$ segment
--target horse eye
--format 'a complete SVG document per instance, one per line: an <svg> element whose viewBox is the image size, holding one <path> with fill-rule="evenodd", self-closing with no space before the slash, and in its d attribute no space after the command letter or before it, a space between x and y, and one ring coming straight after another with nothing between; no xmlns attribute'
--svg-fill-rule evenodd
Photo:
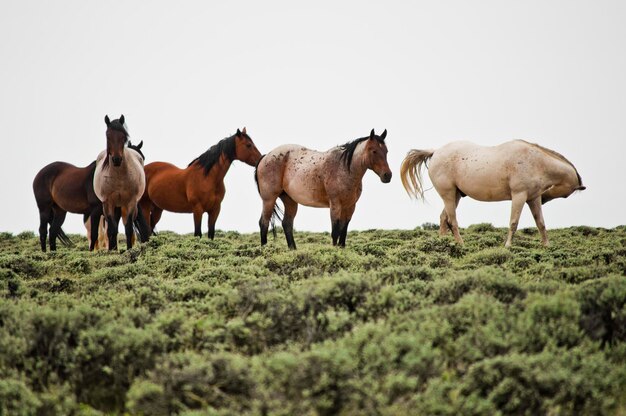
<svg viewBox="0 0 626 416"><path fill-rule="evenodd" d="M248 143L246 146L248 147L246 148L251 148L252 146L253 145Z"/></svg>

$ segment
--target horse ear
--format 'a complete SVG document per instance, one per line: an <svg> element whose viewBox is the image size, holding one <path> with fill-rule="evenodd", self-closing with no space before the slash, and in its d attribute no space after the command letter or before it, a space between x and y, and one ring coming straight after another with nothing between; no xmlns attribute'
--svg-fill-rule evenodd
<svg viewBox="0 0 626 416"><path fill-rule="evenodd" d="M383 142L385 139L387 134L387 130L385 129L383 133L380 136L380 138Z"/></svg>
<svg viewBox="0 0 626 416"><path fill-rule="evenodd" d="M125 123L125 119L124 115L121 115L119 120L122 125Z"/></svg>
<svg viewBox="0 0 626 416"><path fill-rule="evenodd" d="M143 145L143 140L141 140L139 144L135 147L137 147L137 149L141 149Z"/></svg>
<svg viewBox="0 0 626 416"><path fill-rule="evenodd" d="M373 128L370 133L370 138L374 138L375 134L375 130Z"/></svg>
<svg viewBox="0 0 626 416"><path fill-rule="evenodd" d="M241 132L239 128L238 127L236 134L237 137L241 136Z"/></svg>
<svg viewBox="0 0 626 416"><path fill-rule="evenodd" d="M110 120L108 115L105 115L105 123L107 126L107 128L110 124Z"/></svg>
<svg viewBox="0 0 626 416"><path fill-rule="evenodd" d="M244 127L242 131L243 134L247 134L246 129L246 127Z"/></svg>

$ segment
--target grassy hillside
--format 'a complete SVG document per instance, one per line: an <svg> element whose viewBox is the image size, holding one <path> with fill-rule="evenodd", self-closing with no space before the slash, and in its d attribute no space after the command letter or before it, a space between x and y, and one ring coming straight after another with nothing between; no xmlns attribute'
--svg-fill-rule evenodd
<svg viewBox="0 0 626 416"><path fill-rule="evenodd" d="M461 231L467 243L461 247L428 226L415 230L350 232L346 250L331 247L328 233L296 233L298 251L288 251L282 235L262 249L256 234L218 233L215 241L163 232L146 243L123 253L88 252L86 238L72 235L76 248L61 247L57 253L40 253L34 234L0 234L0 415L122 413L156 415L175 413L191 415L338 415L480 414L626 414L626 226L608 230L585 227L549 231L552 247L542 249L535 229L519 230L511 250L502 247L506 231L483 223Z"/></svg>

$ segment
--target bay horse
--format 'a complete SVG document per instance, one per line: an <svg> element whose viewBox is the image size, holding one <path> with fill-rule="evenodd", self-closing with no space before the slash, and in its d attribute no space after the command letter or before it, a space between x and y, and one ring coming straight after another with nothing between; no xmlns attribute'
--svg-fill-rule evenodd
<svg viewBox="0 0 626 416"><path fill-rule="evenodd" d="M257 148L244 127L242 131L238 129L234 135L223 139L211 147L201 155L190 162L186 169L181 169L172 164L164 162L153 162L145 166L145 171L147 184L140 205L144 217L149 220L150 229L153 231L161 217L163 210L179 213L193 213L194 227L194 236L202 237L201 224L202 215L208 212L208 238L213 240L215 232L215 224L220 212L221 204L225 194L224 178L228 171L233 161L238 160L254 167L262 155Z"/></svg>
<svg viewBox="0 0 626 416"><path fill-rule="evenodd" d="M278 197L283 201L284 209L282 224L289 249L296 249L293 233L293 223L299 204L312 207L330 208L333 246L345 247L348 225L351 219L362 190L362 178L368 169L374 170L384 184L390 182L392 174L387 162L386 129L379 137L372 128L369 136L357 139L323 152L309 149L295 144L283 145L271 151L260 160L255 172L255 178L263 204L261 217L259 222L262 246L267 243L267 234L270 222L277 212L275 203Z"/></svg>
<svg viewBox="0 0 626 416"><path fill-rule="evenodd" d="M99 219L102 213L102 204L94 192L93 183L93 177L96 165L95 161L85 167L77 167L69 163L57 161L50 164L41 169L35 177L33 183L33 189L39 212L40 222L39 231L41 250L45 252L49 226L49 243L51 251L56 251L56 241L57 237L66 245L72 244L61 228L68 212L79 214ZM90 251L94 249L98 238L97 231L90 236ZM91 220L91 227L97 230L97 220Z"/></svg>
<svg viewBox="0 0 626 416"><path fill-rule="evenodd" d="M128 135L123 114L119 119L111 121L108 116L105 116L107 148L98 155L94 177L94 191L101 201L107 225L107 233L109 244L109 250L117 249L117 240L119 216L124 210L126 219L125 228L126 240L128 249L132 248L132 240L134 233L133 225L137 219L142 225L139 230L141 241L147 241L149 231L146 223L138 217L138 202L145 189L145 176L143 168L144 157L140 150L143 142L135 147L127 147ZM94 220L99 221L99 216ZM92 227L92 231L96 228Z"/></svg>
<svg viewBox="0 0 626 416"><path fill-rule="evenodd" d="M440 216L440 234L445 235L451 229L456 241L462 244L463 240L459 234L456 209L461 198L466 196L481 201L497 201L512 200L509 228L505 247L511 246L513 236L517 228L522 209L525 203L529 206L541 236L542 245L549 246L541 205L555 198L566 198L574 192L586 189L577 170L571 162L557 152L523 140L515 140L491 147L480 146L466 141L453 142L435 150L410 150L401 165L401 180L408 194L413 197L424 199L421 172L421 168L429 159L428 173L434 187L444 201L444 208Z"/></svg>

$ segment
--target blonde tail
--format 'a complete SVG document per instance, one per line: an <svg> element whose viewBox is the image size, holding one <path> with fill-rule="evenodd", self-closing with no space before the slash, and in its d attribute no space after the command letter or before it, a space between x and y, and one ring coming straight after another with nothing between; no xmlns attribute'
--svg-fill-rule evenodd
<svg viewBox="0 0 626 416"><path fill-rule="evenodd" d="M434 155L434 150L414 150L416 149L409 151L402 163L400 174L402 183L409 196L414 198L424 200L424 193L421 174L421 166Z"/></svg>

